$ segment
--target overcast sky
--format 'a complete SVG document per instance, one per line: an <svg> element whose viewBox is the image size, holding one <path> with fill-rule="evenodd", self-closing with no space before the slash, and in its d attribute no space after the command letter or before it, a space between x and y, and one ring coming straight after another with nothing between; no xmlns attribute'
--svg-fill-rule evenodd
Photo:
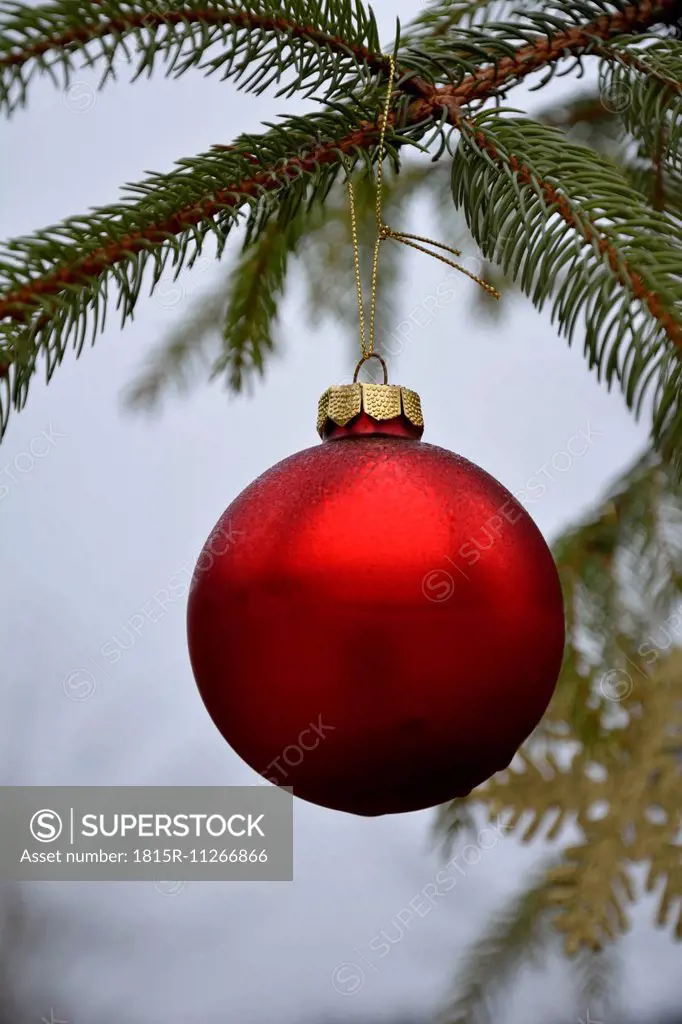
<svg viewBox="0 0 682 1024"><path fill-rule="evenodd" d="M49 387L34 382L26 410L13 417L0 456L2 525L0 631L3 655L4 782L72 784L254 784L258 779L224 744L197 695L186 652L184 600L175 602L112 667L99 652L161 587L194 560L219 514L250 481L281 458L317 442L315 424L318 395L353 370L342 329L310 330L301 291L293 286L282 309L287 348L252 397L230 398L217 386L199 388L188 400L169 400L158 419L135 418L121 409L121 392L150 350L214 276L216 267L182 277L183 299L173 306L145 297L132 324L121 332L113 315L103 336L77 361L70 352ZM28 894L37 913L57 926L41 949L42 982L28 994L28 1021L54 1014L75 1024L119 1020L149 1024L195 1019L233 1024L292 1024L325 1015L347 1019L431 1010L441 1003L459 957L503 898L542 855L540 844L521 851L512 839L499 842L433 912L418 921L382 961L372 963L368 944L381 930L395 929L396 917L441 866L430 839L431 812L365 820L296 802L295 880L294 884L189 884L172 897L147 884L35 884ZM391 376L421 393L427 423L425 439L467 456L517 492L580 430L591 430L592 444L565 472L554 473L543 498L527 506L548 540L590 505L646 441L646 428L635 425L618 393L609 396L543 317L522 299L507 300L504 319L492 326L467 313L472 286L462 278L455 302L411 336ZM0 235L14 237L115 198L119 186L257 126L297 104L238 93L232 84L188 74L182 80L114 84L94 98L85 72L67 96L44 81L34 83L29 107L1 126ZM622 947L626 960L624 1002L634 1013L680 996L677 949L648 927L651 905L638 907L637 926ZM565 1013L567 988L561 967L523 979L505 1009L504 1024L551 1024ZM433 293L445 268L410 252L395 325ZM388 39L396 13L406 18L417 4L381 0L375 6ZM54 439L48 454L26 472L31 442L45 431ZM334 989L333 975L339 964L356 965L357 985L341 981ZM70 699L84 681L94 690L86 701Z"/></svg>

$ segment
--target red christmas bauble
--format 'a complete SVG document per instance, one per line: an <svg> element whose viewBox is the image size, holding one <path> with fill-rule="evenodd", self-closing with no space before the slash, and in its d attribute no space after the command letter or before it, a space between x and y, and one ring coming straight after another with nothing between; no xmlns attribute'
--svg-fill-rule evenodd
<svg viewBox="0 0 682 1024"><path fill-rule="evenodd" d="M328 390L320 403L323 443L284 459L247 487L227 509L206 543L195 570L188 605L189 650L195 678L209 714L230 746L256 771L313 803L365 816L427 808L464 794L507 765L544 713L560 671L564 641L563 603L557 571L545 541L528 514L498 481L468 460L419 439L423 428L417 395L399 387L360 384Z"/></svg>

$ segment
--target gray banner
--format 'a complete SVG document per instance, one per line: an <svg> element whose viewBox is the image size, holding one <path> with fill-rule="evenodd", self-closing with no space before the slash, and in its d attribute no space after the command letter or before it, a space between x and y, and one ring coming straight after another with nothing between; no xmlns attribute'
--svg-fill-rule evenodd
<svg viewBox="0 0 682 1024"><path fill-rule="evenodd" d="M205 880L293 880L293 802L291 790L273 786L237 787L4 787L0 787L0 881L51 880L157 880L162 879Z"/></svg>

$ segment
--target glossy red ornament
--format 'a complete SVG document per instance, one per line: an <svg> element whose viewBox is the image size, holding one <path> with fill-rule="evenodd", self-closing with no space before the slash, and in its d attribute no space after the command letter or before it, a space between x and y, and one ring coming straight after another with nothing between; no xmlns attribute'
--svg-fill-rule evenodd
<svg viewBox="0 0 682 1024"><path fill-rule="evenodd" d="M344 425L326 419L324 442L283 460L258 478L229 506L207 542L194 574L187 611L191 666L209 714L230 746L255 770L312 803L365 816L423 809L465 794L507 764L543 715L555 686L564 650L564 613L558 575L548 547L531 518L506 489L485 471L454 453L420 441L421 428L403 414L380 422L362 411Z"/></svg>

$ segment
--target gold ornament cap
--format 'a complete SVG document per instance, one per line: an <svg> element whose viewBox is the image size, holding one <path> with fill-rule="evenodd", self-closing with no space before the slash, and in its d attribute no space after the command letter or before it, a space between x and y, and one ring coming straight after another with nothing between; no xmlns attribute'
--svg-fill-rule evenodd
<svg viewBox="0 0 682 1024"><path fill-rule="evenodd" d="M363 413L377 424L404 419L411 435L417 439L421 438L424 428L420 397L415 391L399 385L388 385L386 366L382 359L374 353L374 357L381 360L384 370L384 384L357 382L356 378L352 384L331 386L321 396L318 406L317 432L324 441L337 428L346 428ZM356 369L355 379L362 364L363 359Z"/></svg>

